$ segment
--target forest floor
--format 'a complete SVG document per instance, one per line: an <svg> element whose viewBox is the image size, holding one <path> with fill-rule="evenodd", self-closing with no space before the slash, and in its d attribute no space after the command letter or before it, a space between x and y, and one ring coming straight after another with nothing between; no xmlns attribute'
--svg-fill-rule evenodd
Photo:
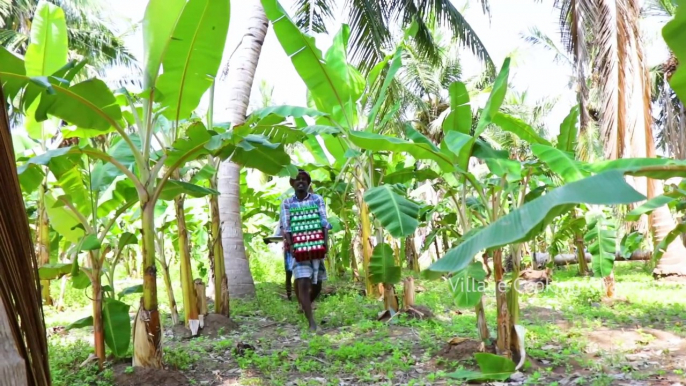
<svg viewBox="0 0 686 386"><path fill-rule="evenodd" d="M317 334L307 332L304 316L298 310L296 301L286 301L282 283L257 283L257 299L248 302L232 301L232 320L211 314L199 337L190 338L182 326L171 327L166 317L164 349L165 369L154 371L131 367L131 357L109 362L105 371L97 375L95 365L80 366L92 350L87 329L62 331L64 317L47 311L48 331L59 331L49 337L52 376L56 385L116 385L120 386L167 385L417 385L465 384L446 375L458 369L476 369L474 355L478 348L475 313L471 310L456 309L447 282L416 280L416 304L427 307L433 315L421 320L400 315L387 322L376 321L384 303L360 297L358 288L347 281L326 282L323 297L316 302L315 318L320 325ZM686 284L654 282L648 271L641 262L616 264L617 302L602 302L599 280L578 278L574 266L555 271L553 282L542 292L520 295L521 323L526 329L525 344L528 361L524 369L505 382L486 383L496 385L686 385ZM495 302L491 283L485 303L491 335L495 336Z"/></svg>

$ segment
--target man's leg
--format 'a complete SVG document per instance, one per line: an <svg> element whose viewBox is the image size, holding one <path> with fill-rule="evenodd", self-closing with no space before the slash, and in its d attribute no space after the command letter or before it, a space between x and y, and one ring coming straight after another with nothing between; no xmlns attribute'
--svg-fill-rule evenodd
<svg viewBox="0 0 686 386"><path fill-rule="evenodd" d="M286 271L286 291L288 300L290 300L292 299L291 295L292 291L292 278L293 272L291 271ZM297 292L296 295L297 297Z"/></svg>
<svg viewBox="0 0 686 386"><path fill-rule="evenodd" d="M284 252L284 266L286 274L286 288L287 296L288 300L293 300L291 295L292 291L293 263L293 259L290 254L286 249ZM298 292L296 288L296 296L297 298Z"/></svg>
<svg viewBox="0 0 686 386"><path fill-rule="evenodd" d="M296 284L296 292L301 309L308 320L310 331L315 331L317 327L313 315L310 294L312 287L311 281L313 271L309 261L301 263L295 262L293 269L293 272Z"/></svg>
<svg viewBox="0 0 686 386"><path fill-rule="evenodd" d="M314 284L310 287L312 287L310 294L310 301L313 302L316 300L320 293L322 288L322 283L327 279L327 275L324 262L322 261L320 265L318 277L319 279L317 284Z"/></svg>
<svg viewBox="0 0 686 386"><path fill-rule="evenodd" d="M309 323L309 331L315 331L317 327L313 317L312 306L310 299L311 282L311 278L301 278L296 280L297 286L299 294L299 300L301 304L302 309Z"/></svg>

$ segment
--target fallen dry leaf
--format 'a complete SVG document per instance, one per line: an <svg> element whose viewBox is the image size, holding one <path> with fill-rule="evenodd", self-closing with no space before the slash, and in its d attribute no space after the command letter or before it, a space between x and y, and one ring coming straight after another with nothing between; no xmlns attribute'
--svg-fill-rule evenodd
<svg viewBox="0 0 686 386"><path fill-rule="evenodd" d="M456 337L449 340L448 343L452 345L457 345L463 342L468 340L468 338L464 338Z"/></svg>

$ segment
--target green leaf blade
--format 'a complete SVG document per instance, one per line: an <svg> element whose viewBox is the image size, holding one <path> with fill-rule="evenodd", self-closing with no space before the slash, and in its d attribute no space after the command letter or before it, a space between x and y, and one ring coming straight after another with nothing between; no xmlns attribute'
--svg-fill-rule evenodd
<svg viewBox="0 0 686 386"><path fill-rule="evenodd" d="M415 203L398 194L390 185L382 185L368 190L364 193L363 197L370 210L376 217L384 228L394 237L405 237L414 233L418 226L419 206Z"/></svg>
<svg viewBox="0 0 686 386"><path fill-rule="evenodd" d="M68 40L67 29L64 11L59 7L46 1L40 1L35 12L31 23L30 42L27 48L25 57L26 75L30 77L51 75L57 71L67 63L68 51Z"/></svg>
<svg viewBox="0 0 686 386"><path fill-rule="evenodd" d="M555 216L562 214L577 204L582 203L602 205L626 204L644 200L644 196L627 184L622 173L618 171L610 171L605 173L589 177L552 190L547 194L531 201L502 217L479 232L465 240L457 247L449 251L440 259L431 265L428 269L433 271L448 272L455 272L464 269L478 252L486 249L523 241L528 239ZM608 191L613 191L612 196L604 193Z"/></svg>
<svg viewBox="0 0 686 386"><path fill-rule="evenodd" d="M162 63L163 72L157 82L157 87L163 95L162 105L168 107L162 114L171 120L178 121L189 118L191 114L198 106L202 97L212 84L220 65L228 31L230 15L230 2L226 0L190 0L183 9L167 47Z"/></svg>

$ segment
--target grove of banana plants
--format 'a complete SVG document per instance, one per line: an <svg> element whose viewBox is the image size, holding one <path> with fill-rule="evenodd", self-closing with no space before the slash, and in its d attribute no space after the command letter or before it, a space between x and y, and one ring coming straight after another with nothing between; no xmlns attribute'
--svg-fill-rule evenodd
<svg viewBox="0 0 686 386"><path fill-rule="evenodd" d="M563 63L570 75L569 91L548 89L548 97L532 102L514 80L524 63L513 53L497 59L466 16L470 5L490 20L503 6L501 1L401 0L147 0L141 21L131 10L99 0L0 0L0 278L0 385L465 385L680 385L686 383L686 112L686 0L557 0L546 5L559 36L549 36L534 26L520 40L546 54L536 60ZM273 86L257 78L259 65L274 71L292 71L307 92L302 104L277 102ZM282 62L263 64L267 38L273 37ZM112 22L114 9L134 20L125 32ZM667 60L655 66L650 45L664 48ZM469 56L481 69L468 77L464 64ZM659 39L647 39L646 26L658 24ZM559 94L572 92L575 102L562 107ZM551 125L549 118L559 105L565 117ZM138 56L127 35L137 36Z"/></svg>

